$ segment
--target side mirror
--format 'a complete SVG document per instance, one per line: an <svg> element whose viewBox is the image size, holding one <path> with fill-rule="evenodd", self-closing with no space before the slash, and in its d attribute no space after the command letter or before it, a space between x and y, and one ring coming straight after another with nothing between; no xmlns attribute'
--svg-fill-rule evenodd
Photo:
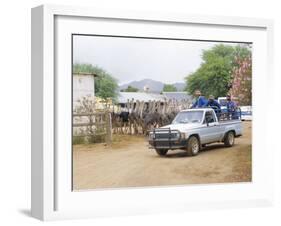
<svg viewBox="0 0 281 226"><path fill-rule="evenodd" d="M209 126L209 123L212 121L210 117L207 117L205 118L207 126Z"/></svg>
<svg viewBox="0 0 281 226"><path fill-rule="evenodd" d="M205 117L205 121L207 126L209 126L209 122L208 117Z"/></svg>

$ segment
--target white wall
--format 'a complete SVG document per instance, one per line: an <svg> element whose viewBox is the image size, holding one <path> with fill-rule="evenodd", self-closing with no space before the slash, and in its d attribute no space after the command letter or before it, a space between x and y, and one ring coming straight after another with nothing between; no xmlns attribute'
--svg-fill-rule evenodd
<svg viewBox="0 0 281 226"><path fill-rule="evenodd" d="M94 76L92 75L84 75L74 74L73 77L73 101L76 101L86 96L95 96L94 80Z"/></svg>
<svg viewBox="0 0 281 226"><path fill-rule="evenodd" d="M281 17L279 1L267 0L253 1L237 0L233 1L219 0L181 0L153 0L137 0L133 1L125 0L82 0L78 1L72 0L58 0L54 1L48 0L10 0L1 2L0 22L1 32L0 38L1 76L0 88L1 104L0 116L1 120L1 136L0 176L1 180L0 187L0 225L37 225L42 223L29 217L30 197L30 71L30 8L39 4L46 3L67 4L120 9L149 10L163 12L181 12L197 14L226 15L256 17L275 18L275 98L277 105L276 112L272 117L281 115L280 107L281 89L277 89L281 83L281 71L280 67L281 57ZM276 145L280 138L280 119L272 124L272 143L271 148L275 148L275 174L270 176L275 176L276 206L269 208L245 209L193 212L174 214L167 214L148 216L126 217L93 220L73 221L51 223L51 225L130 225L205 225L227 226L250 225L281 225L280 215L281 211L280 203L281 179L281 147Z"/></svg>

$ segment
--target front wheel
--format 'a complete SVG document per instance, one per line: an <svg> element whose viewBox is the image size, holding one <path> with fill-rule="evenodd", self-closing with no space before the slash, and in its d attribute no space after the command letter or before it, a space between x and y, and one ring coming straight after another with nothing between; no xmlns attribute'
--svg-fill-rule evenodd
<svg viewBox="0 0 281 226"><path fill-rule="evenodd" d="M167 154L168 150L169 149L156 149L157 154L160 156L165 156Z"/></svg>
<svg viewBox="0 0 281 226"><path fill-rule="evenodd" d="M229 131L225 136L224 140L224 144L226 147L230 147L234 145L235 135L233 131Z"/></svg>
<svg viewBox="0 0 281 226"><path fill-rule="evenodd" d="M200 144L199 140L196 136L192 136L188 139L187 146L186 150L188 155L189 156L193 156L197 155L200 150Z"/></svg>

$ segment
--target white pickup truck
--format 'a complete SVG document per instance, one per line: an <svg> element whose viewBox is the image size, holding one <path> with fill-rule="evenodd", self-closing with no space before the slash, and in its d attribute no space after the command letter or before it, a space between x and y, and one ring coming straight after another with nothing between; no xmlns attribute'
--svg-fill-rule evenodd
<svg viewBox="0 0 281 226"><path fill-rule="evenodd" d="M190 157L191 156L197 155L201 148L207 144L218 142L223 142L227 147L231 147L234 143L235 137L242 136L242 126L240 118L219 121L213 109L211 108L198 108L196 109L189 109L179 112L173 121L172 124L150 131L148 140L151 148L155 149L158 155L165 156L169 150L180 149L185 149Z"/></svg>

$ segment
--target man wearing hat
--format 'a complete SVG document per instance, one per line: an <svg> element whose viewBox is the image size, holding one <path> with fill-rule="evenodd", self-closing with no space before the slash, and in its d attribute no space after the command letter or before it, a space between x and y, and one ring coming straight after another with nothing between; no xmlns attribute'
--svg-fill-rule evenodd
<svg viewBox="0 0 281 226"><path fill-rule="evenodd" d="M213 95L209 95L209 98L207 104L206 103L205 107L209 107L213 108L218 118L219 118L221 111L221 106L215 99Z"/></svg>

